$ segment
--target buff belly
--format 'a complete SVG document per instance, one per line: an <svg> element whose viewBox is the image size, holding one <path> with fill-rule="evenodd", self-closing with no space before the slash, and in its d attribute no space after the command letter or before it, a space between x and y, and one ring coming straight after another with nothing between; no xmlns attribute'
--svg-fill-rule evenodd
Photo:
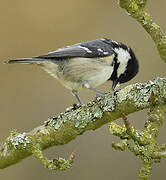
<svg viewBox="0 0 166 180"><path fill-rule="evenodd" d="M50 61L44 62L42 68L46 71L52 76L59 80L66 88L73 90L79 90L83 88L87 88L83 85L87 84L91 87L96 87L102 84L109 79L113 71L113 67L109 64L104 61L100 61L95 59L83 58L76 58L71 60L64 62L66 63L61 64Z"/></svg>

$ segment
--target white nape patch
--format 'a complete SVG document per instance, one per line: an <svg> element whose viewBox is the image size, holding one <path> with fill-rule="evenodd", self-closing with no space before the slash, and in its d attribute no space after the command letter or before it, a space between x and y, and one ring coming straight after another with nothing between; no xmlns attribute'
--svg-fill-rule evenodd
<svg viewBox="0 0 166 180"><path fill-rule="evenodd" d="M120 63L117 71L117 75L118 77L125 72L129 59L131 59L131 57L128 51L123 49L124 48L116 48L113 50L117 53L117 57L118 63Z"/></svg>
<svg viewBox="0 0 166 180"><path fill-rule="evenodd" d="M99 52L103 52L103 50L99 48L97 49Z"/></svg>
<svg viewBox="0 0 166 180"><path fill-rule="evenodd" d="M80 46L78 46L86 51L86 52L91 53L92 53L92 51L86 47Z"/></svg>

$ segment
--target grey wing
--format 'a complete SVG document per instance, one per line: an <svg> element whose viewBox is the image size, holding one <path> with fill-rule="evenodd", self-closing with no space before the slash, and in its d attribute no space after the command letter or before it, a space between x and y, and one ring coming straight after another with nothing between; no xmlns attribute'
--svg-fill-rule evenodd
<svg viewBox="0 0 166 180"><path fill-rule="evenodd" d="M105 41L105 39L98 39L96 40L90 41L76 44L59 49L56 50L44 55L36 57L36 58L47 59L54 59L56 60L61 59L65 59L75 57L95 58L98 57L104 57L112 55L114 52L110 44L107 44Z"/></svg>

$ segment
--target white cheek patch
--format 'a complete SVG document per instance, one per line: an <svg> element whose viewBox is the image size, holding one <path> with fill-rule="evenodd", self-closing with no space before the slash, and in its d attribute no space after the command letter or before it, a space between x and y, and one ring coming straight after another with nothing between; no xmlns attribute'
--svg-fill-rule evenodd
<svg viewBox="0 0 166 180"><path fill-rule="evenodd" d="M118 77L125 72L129 59L131 59L131 57L128 51L121 48L115 48L114 50L117 54L117 62L120 63L118 68L117 71L117 75Z"/></svg>

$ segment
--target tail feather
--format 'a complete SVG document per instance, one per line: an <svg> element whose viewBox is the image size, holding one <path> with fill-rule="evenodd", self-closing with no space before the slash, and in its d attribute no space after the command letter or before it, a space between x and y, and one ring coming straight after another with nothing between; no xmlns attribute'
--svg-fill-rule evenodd
<svg viewBox="0 0 166 180"><path fill-rule="evenodd" d="M36 64L40 64L43 60L42 59L34 58L22 58L18 59L14 59L6 61L5 62L6 64L19 63L30 64L34 64L32 63Z"/></svg>

